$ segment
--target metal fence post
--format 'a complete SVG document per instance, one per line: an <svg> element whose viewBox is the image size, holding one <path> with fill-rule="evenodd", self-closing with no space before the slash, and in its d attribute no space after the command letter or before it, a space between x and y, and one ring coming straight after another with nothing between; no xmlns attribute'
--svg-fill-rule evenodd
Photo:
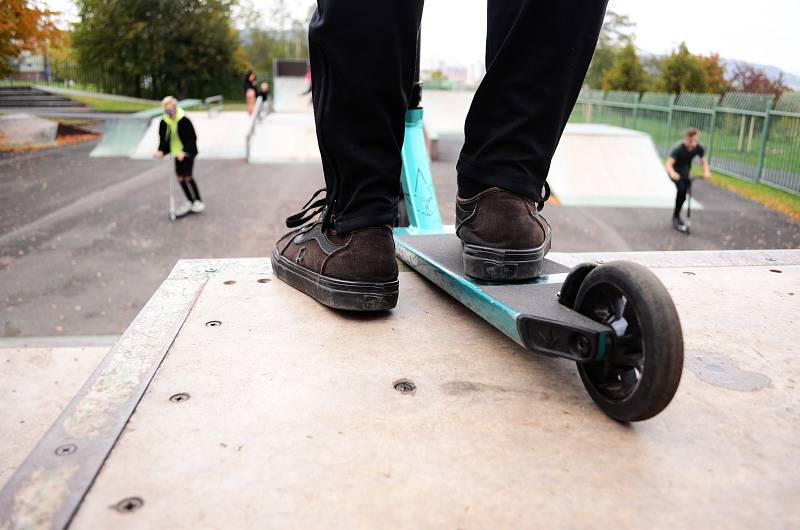
<svg viewBox="0 0 800 530"><path fill-rule="evenodd" d="M642 95L641 93L638 93L636 99L633 104L632 121L632 129L636 129L637 120L639 104L641 99Z"/></svg>
<svg viewBox="0 0 800 530"><path fill-rule="evenodd" d="M707 158L708 164L711 165L712 161L714 140L714 136L716 124L716 118L719 99L715 98L712 105L712 112L710 125L709 129L709 144Z"/></svg>
<svg viewBox="0 0 800 530"><path fill-rule="evenodd" d="M677 99L677 95L673 94L669 98L668 116L666 128L666 133L665 138L669 145L671 143L670 140L671 131L673 116L673 108L675 103Z"/></svg>
<svg viewBox="0 0 800 530"><path fill-rule="evenodd" d="M759 158L756 180L757 184L761 182L766 152L766 149L769 137L769 132L771 117L771 112L773 108L773 100L768 101L764 121L764 127L762 137L762 141Z"/></svg>

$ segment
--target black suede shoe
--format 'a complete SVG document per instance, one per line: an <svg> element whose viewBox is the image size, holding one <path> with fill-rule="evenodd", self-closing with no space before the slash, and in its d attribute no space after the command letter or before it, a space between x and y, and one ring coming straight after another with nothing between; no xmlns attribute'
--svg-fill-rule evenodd
<svg viewBox="0 0 800 530"><path fill-rule="evenodd" d="M462 241L465 273L473 278L492 281L507 282L530 280L540 275L544 257L550 251L552 235L550 225L539 213L540 206L531 199L497 188L490 188L469 199L458 197L456 204L456 233Z"/></svg>
<svg viewBox="0 0 800 530"><path fill-rule="evenodd" d="M274 272L280 279L325 305L337 309L360 311L378 311L396 307L399 289L398 273L392 228L388 226L369 227L346 234L338 234L331 229L324 228L324 210L322 218L288 233L279 239L272 251L271 259ZM309 219L293 216L286 221L290 227Z"/></svg>

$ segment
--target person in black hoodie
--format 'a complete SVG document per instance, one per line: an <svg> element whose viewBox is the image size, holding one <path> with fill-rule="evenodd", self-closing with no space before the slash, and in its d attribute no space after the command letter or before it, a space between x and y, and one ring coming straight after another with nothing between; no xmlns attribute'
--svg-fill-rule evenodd
<svg viewBox="0 0 800 530"><path fill-rule="evenodd" d="M176 215L180 216L192 212L198 213L204 210L205 206L201 199L198 187L192 175L194 159L198 154L196 133L191 122L182 109L177 106L177 100L171 96L167 96L161 101L165 112L159 126L159 146L155 156L160 159L170 152L175 158L175 169L178 181L187 198L187 202L176 210Z"/></svg>

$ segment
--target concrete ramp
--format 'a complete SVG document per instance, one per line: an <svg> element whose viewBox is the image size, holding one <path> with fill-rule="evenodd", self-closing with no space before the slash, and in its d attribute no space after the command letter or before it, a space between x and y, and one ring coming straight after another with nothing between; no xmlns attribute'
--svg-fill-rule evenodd
<svg viewBox="0 0 800 530"><path fill-rule="evenodd" d="M91 157L129 157L135 153L139 144L150 126L151 118L131 118L114 118L105 120L103 128L102 138L90 154Z"/></svg>
<svg viewBox="0 0 800 530"><path fill-rule="evenodd" d="M625 207L670 208L674 207L675 189L667 175L660 157L649 135L638 131L605 125L585 124L568 124L554 157L548 179L551 188L563 205ZM425 126L431 136L446 134L463 134L464 122L473 98L473 92L429 90L423 92L423 106L425 110ZM700 209L701 205L693 200L693 208Z"/></svg>
<svg viewBox="0 0 800 530"><path fill-rule="evenodd" d="M91 157L130 157L135 154L140 144L147 133L152 127L152 121L157 118L159 119L163 112L160 106L154 104L154 108L137 112L129 115L109 118L104 121L103 134L100 140L90 154ZM203 102L198 99L185 99L178 102L179 107L185 109L199 105ZM115 96L111 99L131 100L135 98L127 98L120 96ZM153 147L148 158L152 157ZM156 138L158 129L156 119Z"/></svg>
<svg viewBox="0 0 800 530"><path fill-rule="evenodd" d="M307 93L308 87L307 81L302 77L279 77L274 80L274 100L273 104L276 112L306 113L312 108L311 99L311 94Z"/></svg>
<svg viewBox="0 0 800 530"><path fill-rule="evenodd" d="M674 208L675 186L669 178L660 157L650 136L638 131L605 125L585 124L568 124L554 156L548 178L552 191L564 206L596 206L662 208ZM692 208L701 209L700 204L695 200Z"/></svg>
<svg viewBox="0 0 800 530"><path fill-rule="evenodd" d="M0 484L4 484L34 447L109 350L110 346L45 346L7 347L8 339L0 339L0 380L4 381L0 388L0 435L0 454L4 455L0 462Z"/></svg>
<svg viewBox="0 0 800 530"><path fill-rule="evenodd" d="M446 134L464 134L464 123L474 95L473 91L458 91L424 90L422 104L424 111L424 120L426 128L431 134L441 135Z"/></svg>
<svg viewBox="0 0 800 530"><path fill-rule="evenodd" d="M246 155L246 139L250 122L250 116L244 111L225 111L210 115L206 112L187 112L188 116L192 121L198 137L198 143L199 157L205 159L244 159ZM160 116L151 119L147 130L130 157L136 159L148 159L152 157L158 146L158 131Z"/></svg>
<svg viewBox="0 0 800 530"><path fill-rule="evenodd" d="M10 114L0 114L0 146L7 147L48 146L55 145L58 127L58 123L51 120L44 119L37 116L25 113L14 113Z"/></svg>
<svg viewBox="0 0 800 530"><path fill-rule="evenodd" d="M580 382L574 363L530 354L415 273L401 272L398 309L377 316L331 311L274 278L267 259L181 261L0 493L0 527L151 528L284 528L372 528L389 524L402 528L583 528L602 523L611 528L797 528L800 464L797 344L800 340L800 251L751 251L550 255L565 264L603 259L627 259L650 264L672 294L683 323L686 354L682 383L672 404L654 420L620 426L596 408Z"/></svg>
<svg viewBox="0 0 800 530"><path fill-rule="evenodd" d="M300 113L286 113L276 112L268 115L257 125L255 133L251 141L249 162L265 164L274 163L312 163L320 161L320 154L317 141L313 114L308 112Z"/></svg>

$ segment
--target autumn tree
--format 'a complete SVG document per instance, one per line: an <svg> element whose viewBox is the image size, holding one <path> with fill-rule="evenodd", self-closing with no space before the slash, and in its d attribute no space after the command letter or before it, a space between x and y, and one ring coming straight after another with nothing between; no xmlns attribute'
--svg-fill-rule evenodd
<svg viewBox="0 0 800 530"><path fill-rule="evenodd" d="M631 91L639 92L645 90L647 85L647 75L642 64L637 55L635 47L632 40L628 40L628 44L618 52L615 58L612 66L603 77L602 88L606 91L612 90Z"/></svg>
<svg viewBox="0 0 800 530"><path fill-rule="evenodd" d="M744 92L782 95L788 88L784 81L783 73L782 72L774 79L770 79L764 71L764 70L748 63L738 63L735 67L732 79L732 85L736 90Z"/></svg>
<svg viewBox="0 0 800 530"><path fill-rule="evenodd" d="M62 31L56 27L54 18L58 13L45 8L40 8L28 0L3 0L0 4L0 75L5 76L12 72L10 64L13 60L17 59L22 51L38 51L49 45L56 45L62 40Z"/></svg>
<svg viewBox="0 0 800 530"><path fill-rule="evenodd" d="M708 56L697 56L698 61L700 62L705 72L709 92L720 94L731 90L731 84L726 75L725 65L722 62L718 53L715 53Z"/></svg>
<svg viewBox="0 0 800 530"><path fill-rule="evenodd" d="M678 94L685 92L707 92L709 88L706 72L700 60L690 53L686 44L682 42L672 53L660 62L660 74L657 86L661 91Z"/></svg>

